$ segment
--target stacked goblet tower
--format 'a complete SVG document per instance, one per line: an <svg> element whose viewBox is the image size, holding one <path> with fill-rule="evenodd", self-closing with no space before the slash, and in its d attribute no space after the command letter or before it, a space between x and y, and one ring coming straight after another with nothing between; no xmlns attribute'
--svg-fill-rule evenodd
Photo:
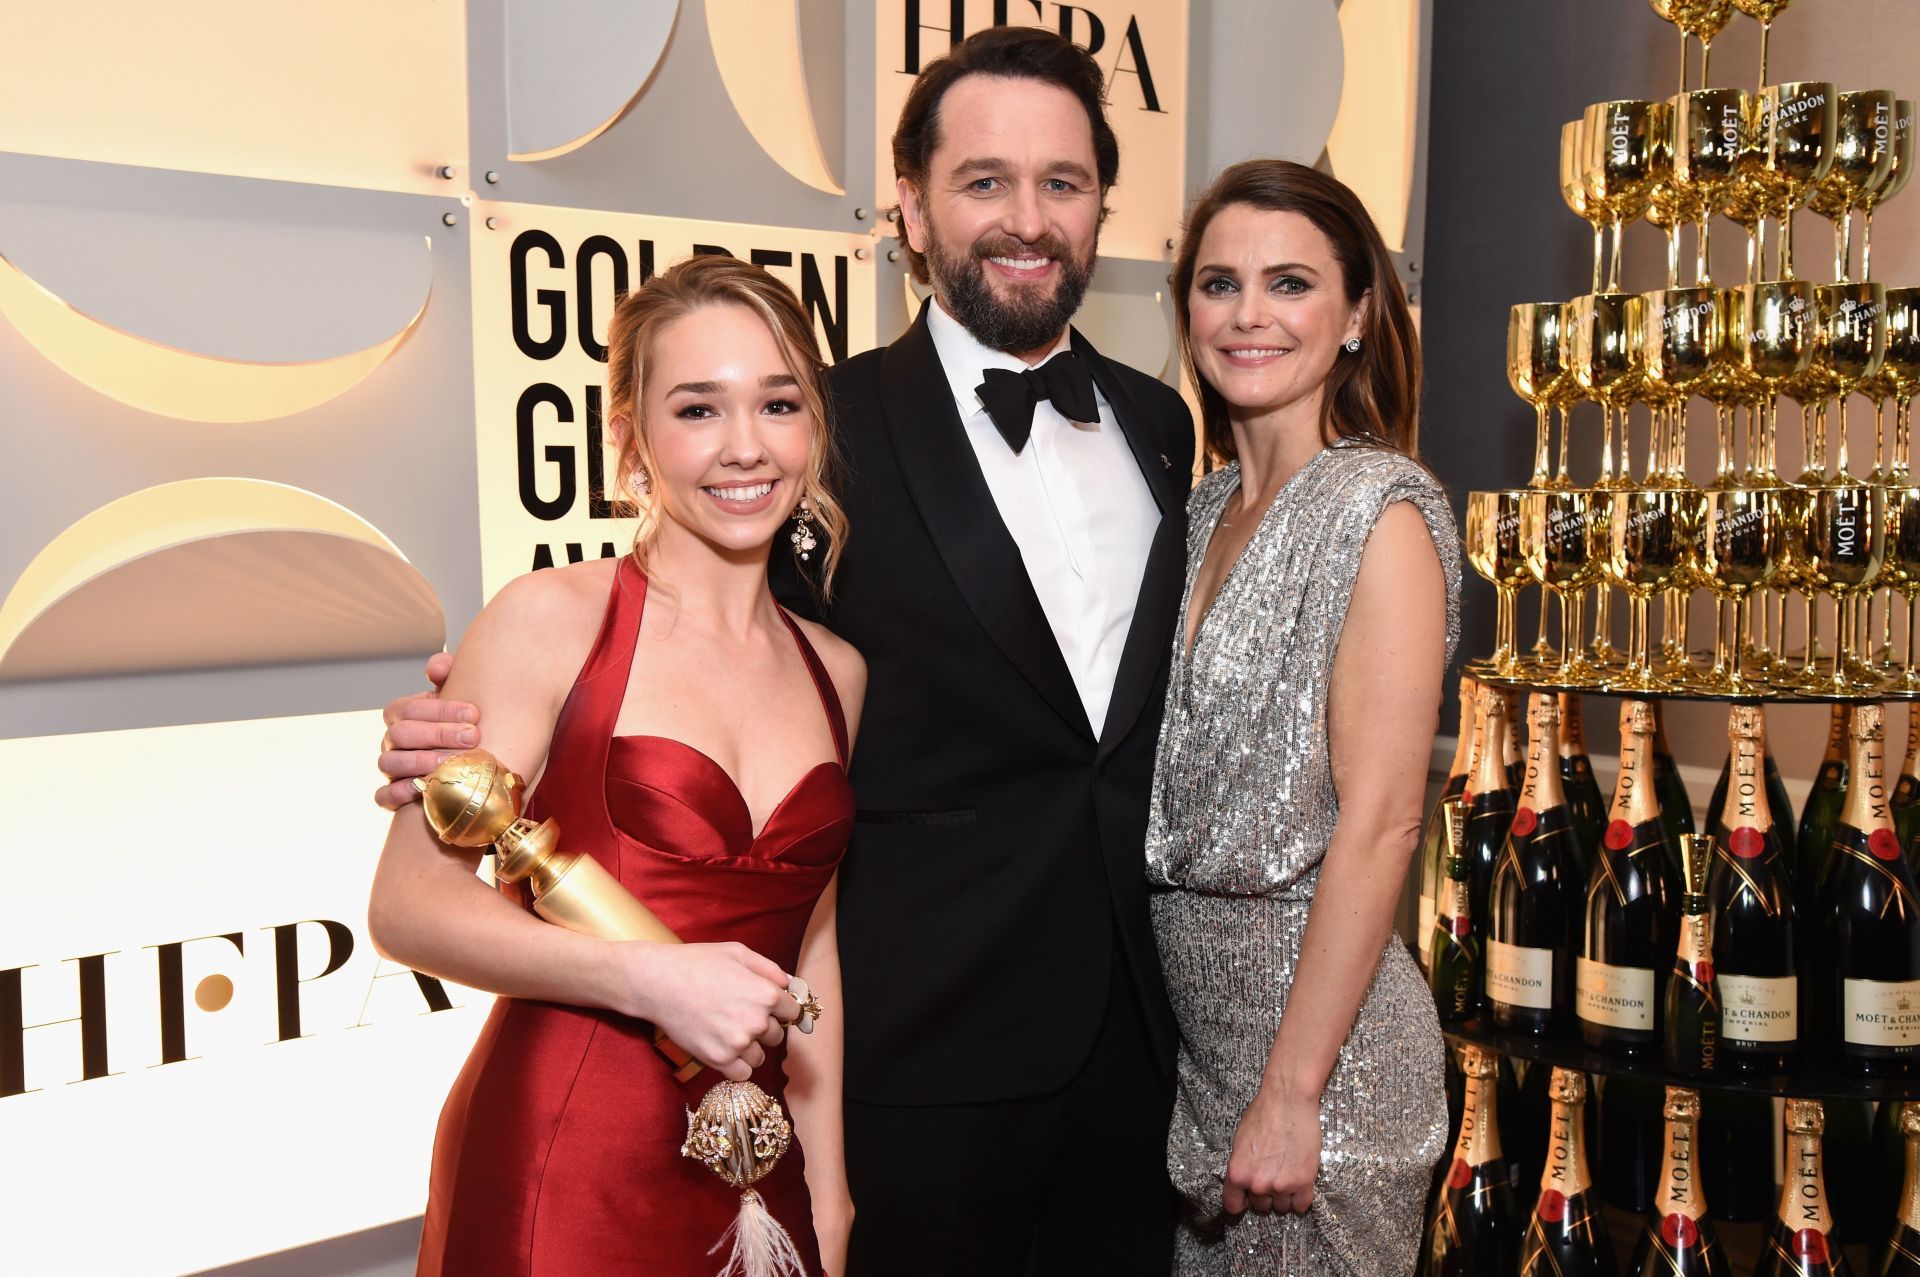
<svg viewBox="0 0 1920 1277"><path fill-rule="evenodd" d="M1889 287L1871 276L1873 214L1906 186L1915 165L1915 103L1886 88L1843 91L1828 82L1765 83L1754 89L1686 86L1691 40L1701 40L1703 82L1711 40L1735 13L1735 0L1650 0L1683 34L1681 92L1667 101L1619 100L1592 105L1560 131L1560 188L1570 208L1594 226L1591 292L1568 301L1515 304L1508 319L1507 366L1512 389L1537 412L1533 470L1525 488L1470 493L1466 529L1470 563L1496 587L1500 601L1495 651L1470 669L1477 676L1573 690L1764 697L1780 693L1870 699L1920 694L1914 619L1920 600L1920 488L1914 479L1911 403L1920 383L1920 287ZM1667 287L1642 294L1621 291L1622 230L1642 215L1666 233ZM1833 224L1832 282L1807 280L1795 269L1794 214L1806 208ZM1710 403L1717 429L1713 474L1687 472L1687 407L1696 396ZM1710 275L1710 231L1722 217L1745 232L1745 274L1737 285ZM1526 651L1516 638L1517 593L1536 584L1542 590L1540 638ZM1849 411L1856 396L1873 404L1873 463L1848 451ZM1783 473L1777 451L1781 397L1796 404L1800 458ZM1714 641L1696 644L1688 631L1689 599L1703 590L1713 600ZM1574 444L1575 407L1596 405L1600 431ZM1770 26L1785 2L1742 0L1736 6ZM1628 613L1625 651L1613 644L1616 592ZM1550 643L1548 596L1558 601L1559 644ZM1894 611L1905 612L1904 643L1894 644Z"/></svg>
<svg viewBox="0 0 1920 1277"><path fill-rule="evenodd" d="M1767 79L1768 35L1792 0L1648 0L1681 34L1679 93L1667 100L1595 103L1560 130L1559 187L1569 208L1594 228L1589 292L1573 299L1512 306L1505 351L1512 390L1536 412L1532 473L1523 487L1469 493L1464 534L1470 563L1498 595L1494 651L1464 671L1485 686L1463 706L1453 799L1437 807L1422 858L1424 961L1454 1048L1499 1058L1502 1100L1524 1111L1499 1122L1513 1218L1473 1239L1460 1202L1435 1202L1422 1272L1614 1272L1604 1206L1647 1219L1629 1272L1728 1272L1713 1224L1747 1224L1759 1272L1829 1272L1843 1242L1875 1242L1874 1271L1920 1273L1920 1230L1907 1270L1893 1190L1901 1171L1885 1160L1913 1100L1912 1228L1920 1227L1920 710L1915 703L1904 767L1887 748L1884 700L1920 701L1920 477L1916 477L1910 406L1920 383L1920 289L1874 278L1873 218L1915 169L1915 93ZM1663 697L1732 701L1726 765L1700 833L1658 723ZM1839 701L1826 767L1797 824L1766 746L1762 702ZM1622 763L1610 803L1593 783L1579 726L1580 692L1621 696ZM1743 14L1762 29L1757 87L1715 86L1709 61L1713 38ZM1623 286L1623 230L1641 216L1665 234L1665 288L1633 293ZM1544 1083L1594 1078L1591 1163ZM1833 1152L1834 1208L1806 1206L1823 1135ZM1689 466L1688 418L1713 422L1712 468ZM1501 780L1517 721L1529 726L1524 782ZM1537 639L1517 634L1522 591L1541 589ZM1831 224L1832 254L1805 242L1807 212ZM1674 1165L1691 1195L1670 1191Z"/></svg>

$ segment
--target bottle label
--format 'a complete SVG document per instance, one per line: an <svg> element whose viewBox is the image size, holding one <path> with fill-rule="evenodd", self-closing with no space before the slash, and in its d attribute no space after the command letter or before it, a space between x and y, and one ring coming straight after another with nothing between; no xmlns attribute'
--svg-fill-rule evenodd
<svg viewBox="0 0 1920 1277"><path fill-rule="evenodd" d="M1790 1045L1798 1039L1797 1006L1797 980L1795 976L1765 977L1733 975L1720 971L1717 976L1722 1005L1722 1031L1724 1038L1736 1042Z"/></svg>
<svg viewBox="0 0 1920 1277"><path fill-rule="evenodd" d="M1920 981L1877 981L1849 978L1844 981L1843 1008L1844 1037L1847 1042L1863 1046L1890 1048L1909 1048L1920 1046Z"/></svg>
<svg viewBox="0 0 1920 1277"><path fill-rule="evenodd" d="M1489 998L1504 1005L1549 1010L1552 1006L1554 952L1549 949L1520 946L1490 939L1487 950L1485 972L1485 988Z"/></svg>
<svg viewBox="0 0 1920 1277"><path fill-rule="evenodd" d="M1652 1032L1654 1024L1654 972L1648 968L1621 967L1594 961L1582 956L1576 960L1576 1011L1580 1018L1593 1023L1621 1029Z"/></svg>

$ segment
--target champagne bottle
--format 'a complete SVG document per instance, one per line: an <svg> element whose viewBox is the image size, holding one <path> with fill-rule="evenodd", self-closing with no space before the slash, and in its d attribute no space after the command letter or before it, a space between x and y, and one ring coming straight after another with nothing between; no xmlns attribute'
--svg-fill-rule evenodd
<svg viewBox="0 0 1920 1277"><path fill-rule="evenodd" d="M1658 1012L1676 941L1670 914L1669 852L1660 811L1653 761L1653 717L1650 702L1627 699L1621 709L1622 760L1609 821L1588 887L1581 950L1576 965L1576 1008L1585 1041L1599 1049L1631 1054L1654 1049L1658 1042Z"/></svg>
<svg viewBox="0 0 1920 1277"><path fill-rule="evenodd" d="M1465 1078L1465 1095L1459 1129L1445 1179L1436 1197L1429 1222L1423 1271L1427 1277L1509 1277L1517 1260L1520 1222L1513 1198L1507 1162L1501 1151L1496 1100L1498 1069L1497 1056L1471 1044L1461 1047L1460 1065Z"/></svg>
<svg viewBox="0 0 1920 1277"><path fill-rule="evenodd" d="M1703 1188L1719 1222L1763 1221L1771 1216L1778 1195L1774 1180L1774 1101L1771 1095L1738 1089L1716 1089L1703 1093L1697 1143ZM1722 1037L1720 1066L1725 1069L1725 1041Z"/></svg>
<svg viewBox="0 0 1920 1277"><path fill-rule="evenodd" d="M1687 834L1681 835L1682 888L1678 943L1666 990L1663 1033L1663 1060L1670 1071L1686 1077L1704 1077L1715 1072L1721 1034L1721 1013L1712 959L1712 921L1708 906L1707 876L1714 845L1712 836Z"/></svg>
<svg viewBox="0 0 1920 1277"><path fill-rule="evenodd" d="M1908 1074L1920 1052L1920 907L1914 875L1893 829L1883 756L1883 711L1880 705L1862 704L1852 711L1848 796L1821 885L1813 928L1816 947L1809 967L1828 1047L1837 1048L1842 1069L1855 1075Z"/></svg>
<svg viewBox="0 0 1920 1277"><path fill-rule="evenodd" d="M1874 1268L1875 1277L1920 1277L1920 1104L1910 1101L1899 1104L1899 1123L1905 1146L1905 1167L1897 1214L1892 1221Z"/></svg>
<svg viewBox="0 0 1920 1277"><path fill-rule="evenodd" d="M1776 1212L1769 1223L1755 1277L1833 1277L1850 1271L1839 1245L1832 1237L1833 1227L1822 1170L1821 1140L1825 1125L1822 1107L1818 1100L1791 1098L1786 1100L1786 1179Z"/></svg>
<svg viewBox="0 0 1920 1277"><path fill-rule="evenodd" d="M1441 1022L1456 1023L1471 1019L1481 1010L1483 980L1479 937L1475 933L1471 911L1471 869L1464 853L1467 801L1457 796L1440 804L1447 848L1445 885L1433 920L1428 977Z"/></svg>
<svg viewBox="0 0 1920 1277"><path fill-rule="evenodd" d="M1912 861L1920 852L1915 846L1915 837L1920 834L1920 703L1909 702L1907 714L1908 733L1906 750L1899 778L1895 786L1892 801L1896 831L1903 849Z"/></svg>
<svg viewBox="0 0 1920 1277"><path fill-rule="evenodd" d="M1659 1187L1662 1158L1664 1087L1659 1083L1629 1073L1594 1078L1597 1096L1593 1104L1596 1118L1594 1134L1598 1164L1596 1169L1603 1197L1611 1206L1639 1215L1652 1209Z"/></svg>
<svg viewBox="0 0 1920 1277"><path fill-rule="evenodd" d="M1849 775L1848 754L1848 706L1837 703L1832 706L1827 744L1821 765L1801 811L1796 842L1798 861L1795 885L1796 899L1808 902L1817 901L1819 886L1846 797Z"/></svg>
<svg viewBox="0 0 1920 1277"><path fill-rule="evenodd" d="M1471 874L1471 916L1476 926L1484 930L1491 879L1516 809L1515 793L1508 785L1503 753L1509 697L1500 689L1482 685L1477 696L1481 731L1465 793L1469 801L1465 854Z"/></svg>
<svg viewBox="0 0 1920 1277"><path fill-rule="evenodd" d="M1587 1162L1584 1123L1587 1080L1583 1073L1556 1067L1551 1074L1552 1109L1548 1131L1547 1154L1536 1203L1520 1246L1519 1277L1615 1277L1618 1271L1611 1240Z"/></svg>
<svg viewBox="0 0 1920 1277"><path fill-rule="evenodd" d="M1529 705L1529 746L1523 790L1497 861L1490 890L1485 961L1485 992L1496 1026L1539 1034L1557 1031L1566 1023L1573 988L1568 960L1583 900L1585 881L1576 875L1572 814L1563 798L1557 755L1559 708L1553 693L1535 693Z"/></svg>
<svg viewBox="0 0 1920 1277"><path fill-rule="evenodd" d="M1502 755L1506 770L1509 788L1517 793L1522 786L1525 769L1525 757L1519 737L1519 728L1522 712L1519 692L1498 688L1503 704L1503 722Z"/></svg>
<svg viewBox="0 0 1920 1277"><path fill-rule="evenodd" d="M1729 1069L1761 1073L1785 1073L1798 1045L1797 937L1792 861L1784 835L1774 816L1772 786L1764 775L1765 719L1759 706L1737 705L1730 711L1729 793L1714 828L1716 839L1707 892L1713 923L1713 966L1719 985L1722 1020L1721 1062Z"/></svg>
<svg viewBox="0 0 1920 1277"><path fill-rule="evenodd" d="M1698 1093L1685 1088L1670 1087L1666 1090L1664 1147L1660 1179L1654 1210L1649 1216L1633 1260L1632 1271L1642 1277L1730 1277L1730 1269L1707 1210L1706 1198L1700 1188L1695 1148L1699 1110Z"/></svg>
<svg viewBox="0 0 1920 1277"><path fill-rule="evenodd" d="M1447 856L1445 822L1445 802L1463 793L1466 787L1475 737L1474 724L1474 680L1463 676L1459 682L1459 723L1455 749L1447 779L1424 827L1421 848L1421 875L1417 923L1418 959L1423 972L1430 970L1433 924L1437 902L1445 889Z"/></svg>
<svg viewBox="0 0 1920 1277"><path fill-rule="evenodd" d="M1597 783L1585 741L1581 697L1572 693L1560 693L1561 720L1558 747L1562 785L1569 809L1573 814L1580 871L1582 882L1590 874L1606 821L1607 803Z"/></svg>
<svg viewBox="0 0 1920 1277"><path fill-rule="evenodd" d="M1677 853L1679 836L1696 832L1692 807L1664 729L1664 715L1662 703L1656 700L1651 702L1654 718L1654 768L1659 791L1660 811L1667 828L1670 851Z"/></svg>
<svg viewBox="0 0 1920 1277"><path fill-rule="evenodd" d="M1772 750L1762 749L1767 802L1770 812L1776 821L1787 821L1780 835L1782 843L1788 849L1790 863L1794 858L1792 854L1795 844L1794 834L1791 828L1792 805ZM1704 828L1718 835L1724 823L1724 809L1733 768L1735 749L1730 749L1717 779L1707 810ZM1744 706L1760 715L1764 733L1764 713L1760 705Z"/></svg>

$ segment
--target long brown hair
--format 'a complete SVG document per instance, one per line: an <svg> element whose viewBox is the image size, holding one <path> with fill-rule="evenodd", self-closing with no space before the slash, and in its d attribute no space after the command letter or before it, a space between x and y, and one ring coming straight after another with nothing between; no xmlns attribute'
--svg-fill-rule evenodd
<svg viewBox="0 0 1920 1277"><path fill-rule="evenodd" d="M1222 463L1237 459L1224 398L1200 376L1192 353L1190 295L1199 247L1210 222L1224 209L1236 205L1302 214L1328 237L1341 269L1346 297L1352 305L1372 291L1356 354L1341 350L1327 378L1322 403L1322 437L1329 444L1340 438L1368 440L1417 456L1418 409L1422 371L1419 338L1390 254L1373 220L1352 190L1331 176L1290 160L1261 159L1241 162L1224 170L1190 210L1176 259L1171 286L1185 366L1200 395L1204 443L1209 453Z"/></svg>
<svg viewBox="0 0 1920 1277"><path fill-rule="evenodd" d="M660 333L669 325L704 307L732 304L747 307L768 326L814 422L801 495L812 508L826 543L819 583L822 596L830 595L832 578L848 535L847 519L835 493L838 458L824 387L825 368L813 324L790 289L762 268L724 255L710 254L687 258L620 299L609 321L607 342L609 422L616 434L619 488L635 505L639 524L631 554L643 569L660 529L660 503L636 479L655 470L644 410L645 377Z"/></svg>

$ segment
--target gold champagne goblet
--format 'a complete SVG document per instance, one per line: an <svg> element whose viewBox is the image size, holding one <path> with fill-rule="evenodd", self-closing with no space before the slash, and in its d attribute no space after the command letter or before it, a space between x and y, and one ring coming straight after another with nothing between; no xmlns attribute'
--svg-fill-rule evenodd
<svg viewBox="0 0 1920 1277"><path fill-rule="evenodd" d="M1642 295L1642 346L1644 394L1652 410L1655 434L1665 457L1649 475L1648 485L1693 490L1684 468L1686 448L1685 416L1687 402L1715 371L1715 361L1727 358L1719 330L1723 323L1721 295L1709 286L1648 292ZM1706 584L1705 580L1681 577L1672 584L1663 600L1663 622L1659 669L1672 680L1681 681L1692 674L1687 634L1687 599L1689 587ZM1696 553L1691 562L1702 562Z"/></svg>
<svg viewBox="0 0 1920 1277"><path fill-rule="evenodd" d="M1877 374L1884 359L1887 333L1885 291L1881 284L1868 282L1822 285L1816 289L1818 320L1822 326L1821 351L1831 393L1839 401L1837 482L1851 483L1848 446L1848 402L1858 383Z"/></svg>
<svg viewBox="0 0 1920 1277"><path fill-rule="evenodd" d="M1569 372L1585 396L1601 406L1603 417L1601 472L1595 486L1607 490L1632 486L1627 457L1625 412L1642 381L1643 363L1640 351L1641 299L1635 294L1597 292L1570 301ZM1612 665L1617 655L1611 641L1611 600L1607 578L1598 583L1591 655L1602 667ZM1621 431L1620 466L1616 475L1613 459L1613 442L1616 417Z"/></svg>
<svg viewBox="0 0 1920 1277"><path fill-rule="evenodd" d="M1665 461L1652 480L1665 486L1689 487L1684 471L1685 439L1685 404L1730 357L1723 336L1726 303L1720 290L1700 286L1653 291L1642 295L1641 352L1646 399L1655 407L1656 433L1664 442Z"/></svg>
<svg viewBox="0 0 1920 1277"><path fill-rule="evenodd" d="M1841 92L1838 101L1831 165L1807 197L1807 208L1832 222L1834 239L1835 281L1850 280L1852 211L1884 184L1892 169L1892 125L1896 101L1890 89Z"/></svg>
<svg viewBox="0 0 1920 1277"><path fill-rule="evenodd" d="M1645 216L1648 222L1664 234L1667 245L1667 287L1678 287L1680 227L1697 219L1692 191L1675 183L1673 168L1676 145L1672 102L1654 102L1650 164L1659 174L1649 193Z"/></svg>
<svg viewBox="0 0 1920 1277"><path fill-rule="evenodd" d="M1610 495L1610 531L1606 569L1609 579L1629 596L1631 607L1626 670L1607 678L1608 691L1662 692L1671 690L1669 683L1655 673L1650 662L1648 612L1652 595L1672 583L1688 564L1691 533L1687 516L1694 494L1674 489L1639 486L1614 490Z"/></svg>
<svg viewBox="0 0 1920 1277"><path fill-rule="evenodd" d="M1806 491L1800 550L1810 586L1834 596L1838 628L1830 674L1821 684L1828 694L1843 696L1868 695L1878 690L1878 680L1857 675L1857 617L1849 602L1871 586L1880 569L1886 550L1885 489L1858 483L1832 483Z"/></svg>
<svg viewBox="0 0 1920 1277"><path fill-rule="evenodd" d="M1686 93L1688 51L1687 39L1690 35L1702 44L1701 85L1707 85L1712 41L1729 22L1733 11L1733 0L1650 0L1650 4L1657 15L1679 28L1681 34L1680 91Z"/></svg>
<svg viewBox="0 0 1920 1277"><path fill-rule="evenodd" d="M1771 26L1776 17L1789 6L1792 0L1733 0L1735 7L1742 13L1761 22L1761 33L1759 63L1759 87L1762 91L1767 87L1768 65L1768 50Z"/></svg>
<svg viewBox="0 0 1920 1277"><path fill-rule="evenodd" d="M1783 383L1804 376L1813 362L1819 343L1815 285L1802 281L1764 281L1738 289L1743 369L1758 391L1756 406L1761 418L1761 454L1771 457L1777 432L1777 399ZM1810 434L1803 436L1803 468L1795 482L1807 485L1825 481L1824 464L1816 471Z"/></svg>
<svg viewBox="0 0 1920 1277"><path fill-rule="evenodd" d="M1526 672L1516 650L1516 603L1518 589L1532 579L1521 543L1522 499L1527 490L1472 491L1468 496L1465 543L1469 562L1496 590L1497 600L1495 649L1490 657L1467 667L1476 677L1519 678Z"/></svg>
<svg viewBox="0 0 1920 1277"><path fill-rule="evenodd" d="M1584 592L1602 577L1606 555L1607 493L1589 489L1561 487L1527 492L1522 499L1522 546L1531 576L1560 600L1561 640L1558 666L1551 675L1557 686L1573 689L1595 686L1602 678L1602 670L1586 659L1579 646L1583 628Z"/></svg>
<svg viewBox="0 0 1920 1277"><path fill-rule="evenodd" d="M1681 94L1671 101L1672 160L1668 184L1675 189L1696 224L1695 284L1710 284L1709 226L1712 212L1725 207L1733 193L1741 159L1744 122L1748 112L1747 95L1738 89L1709 88Z"/></svg>
<svg viewBox="0 0 1920 1277"><path fill-rule="evenodd" d="M1562 381L1566 379L1564 307L1561 303L1520 303L1510 309L1507 337L1507 369L1510 386L1536 412L1535 465L1528 487L1537 488L1568 484L1565 474L1567 447L1563 422L1560 476L1557 480L1549 473L1549 415ZM1548 635L1548 592L1543 589L1540 603L1538 633L1532 649L1533 664L1538 668L1547 668L1557 663ZM1562 614L1563 629L1568 619Z"/></svg>
<svg viewBox="0 0 1920 1277"><path fill-rule="evenodd" d="M1793 279L1793 213L1802 206L1832 166L1838 115L1838 92L1830 82L1800 81L1767 87L1761 95L1762 142L1766 154L1760 173L1770 211L1780 222L1779 278Z"/></svg>
<svg viewBox="0 0 1920 1277"><path fill-rule="evenodd" d="M1885 296L1887 337L1879 377L1896 406L1893 450L1895 473L1903 478L1912 470L1911 404L1916 392L1920 392L1920 287L1887 289Z"/></svg>
<svg viewBox="0 0 1920 1277"><path fill-rule="evenodd" d="M1916 666L1915 636L1920 623L1920 539L1920 487L1901 485L1886 489L1887 542L1880 579L1904 596L1907 607L1907 629L1904 662L1890 678L1890 689L1909 696L1920 695L1920 667Z"/></svg>
<svg viewBox="0 0 1920 1277"><path fill-rule="evenodd" d="M1617 100L1588 106L1582 116L1583 162L1581 171L1589 207L1604 215L1613 228L1607 290L1619 288L1623 227L1647 211L1653 189L1667 171L1660 166L1663 150L1660 143L1661 103L1639 100Z"/></svg>
<svg viewBox="0 0 1920 1277"><path fill-rule="evenodd" d="M1703 288L1712 297L1713 315L1703 337L1709 344L1705 373L1693 385L1694 392L1712 403L1715 412L1717 451L1715 476L1707 486L1721 488L1736 486L1737 457L1734 428L1734 414L1736 407L1757 405L1760 397L1759 383L1745 368L1745 313L1740 289ZM1772 474L1771 459L1763 454L1758 430L1748 429L1747 473L1760 486L1776 486L1780 480Z"/></svg>
<svg viewBox="0 0 1920 1277"><path fill-rule="evenodd" d="M1604 233L1608 220L1607 213L1589 202L1584 176L1585 137L1583 119L1577 119L1562 125L1559 150L1559 181L1563 200L1572 212L1592 225L1594 238L1592 277L1589 292L1601 292L1601 275L1605 249Z"/></svg>
<svg viewBox="0 0 1920 1277"><path fill-rule="evenodd" d="M1896 99L1891 129L1889 173L1878 189L1864 193L1858 206L1863 214L1862 255L1862 278L1871 278L1871 233L1874 210L1904 189L1912 174L1915 162L1915 126L1916 106L1913 101Z"/></svg>
<svg viewBox="0 0 1920 1277"><path fill-rule="evenodd" d="M1776 467L1778 399L1783 382L1805 375L1818 346L1815 285L1801 281L1762 281L1739 289L1736 307L1741 353L1740 386L1734 391L1747 401L1758 426L1756 434L1762 465L1756 468L1756 481L1775 482ZM1785 659L1786 592L1797 590L1802 594L1805 635L1801 656L1802 678L1817 679L1817 664L1822 654L1815 601L1798 555L1798 538L1788 537L1789 549L1774 580L1780 596L1774 647L1780 661ZM1803 430L1803 464L1795 482L1803 486L1825 483L1824 462L1817 470L1811 429ZM1782 502L1782 520L1797 525L1805 513L1799 492L1789 492ZM1768 675L1771 681L1787 686L1790 675L1778 668Z"/></svg>
<svg viewBox="0 0 1920 1277"><path fill-rule="evenodd" d="M1714 670L1703 683L1704 689L1727 695L1758 695L1758 688L1745 676L1742 644L1748 631L1750 597L1770 581L1780 564L1782 491L1780 487L1712 489L1702 494L1704 575L1718 601L1733 604L1732 644L1728 644L1726 629L1717 623Z"/></svg>
<svg viewBox="0 0 1920 1277"><path fill-rule="evenodd" d="M1596 486L1610 488L1632 482L1628 472L1624 419L1620 425L1622 462L1616 477L1612 460L1615 416L1621 416L1638 392L1645 371L1641 347L1643 314L1641 297L1630 293L1607 292L1584 295L1569 302L1568 370L1575 384L1603 410L1601 477Z"/></svg>
<svg viewBox="0 0 1920 1277"><path fill-rule="evenodd" d="M1536 412L1535 463L1529 486L1535 488L1568 484L1566 473L1566 441L1563 427L1560 469L1557 479L1549 470L1549 414L1568 378L1566 339L1566 306L1559 302L1519 303L1510 308L1506 347L1508 380L1513 391Z"/></svg>

